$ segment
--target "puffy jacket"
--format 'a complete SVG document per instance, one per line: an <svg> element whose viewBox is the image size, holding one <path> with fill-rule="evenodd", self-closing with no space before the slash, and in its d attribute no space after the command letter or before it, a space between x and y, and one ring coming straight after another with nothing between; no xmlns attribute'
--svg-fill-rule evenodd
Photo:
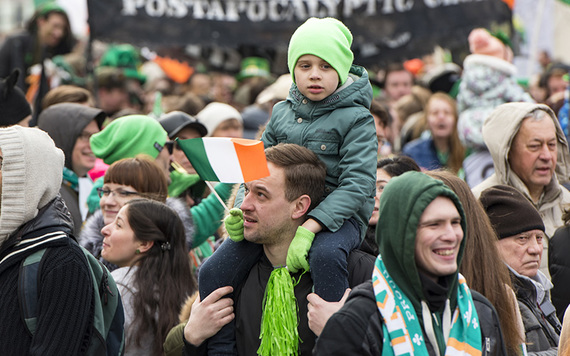
<svg viewBox="0 0 570 356"><path fill-rule="evenodd" d="M309 217L317 220L332 232L337 231L348 218L355 217L359 224L363 239L374 205L377 151L377 141L374 121L369 110L372 98L372 90L366 70L353 64L349 76L354 82L330 95L322 101L314 102L304 97L293 83L287 99L275 105L271 118L261 138L266 148L281 143L293 143L309 148L324 162L327 168L325 191L325 199L309 213Z"/></svg>
<svg viewBox="0 0 570 356"><path fill-rule="evenodd" d="M464 145L469 148L485 150L486 146L482 136L482 127L485 120L494 109L501 104L509 102L534 102L530 95L523 90L515 80L516 68L513 64L498 58L486 55L474 54L465 57L464 68L457 98L457 105L459 114L458 123L458 133Z"/></svg>
<svg viewBox="0 0 570 356"><path fill-rule="evenodd" d="M556 312L554 307L550 301L550 294L548 288L541 288L542 299L537 297L537 287L529 278L516 274L511 268L511 274L515 291L525 330L527 348L529 355L557 355L561 324L556 316ZM542 281L541 285L545 283L551 284L539 271L538 279ZM541 302L536 302L538 298Z"/></svg>

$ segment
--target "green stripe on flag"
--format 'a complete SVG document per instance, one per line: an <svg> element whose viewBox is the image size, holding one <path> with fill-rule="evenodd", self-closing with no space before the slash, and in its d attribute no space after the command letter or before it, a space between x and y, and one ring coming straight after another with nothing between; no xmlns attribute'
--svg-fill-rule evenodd
<svg viewBox="0 0 570 356"><path fill-rule="evenodd" d="M196 171L203 181L220 181L213 169L209 162L204 145L203 140L200 138L182 140L176 139L176 140L189 160Z"/></svg>

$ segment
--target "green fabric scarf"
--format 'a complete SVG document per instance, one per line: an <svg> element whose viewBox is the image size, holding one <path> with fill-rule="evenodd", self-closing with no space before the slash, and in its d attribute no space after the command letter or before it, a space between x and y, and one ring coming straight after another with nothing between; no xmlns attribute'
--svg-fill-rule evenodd
<svg viewBox="0 0 570 356"><path fill-rule="evenodd" d="M64 184L66 184L76 191L78 191L79 178L78 177L74 172L66 167L64 167L63 170L63 180Z"/></svg>
<svg viewBox="0 0 570 356"><path fill-rule="evenodd" d="M372 280L378 308L382 316L384 340L382 356L411 355L427 356L428 354L421 325L411 302L392 279L383 262L380 254L376 260ZM440 351L440 355L466 355L481 356L481 333L477 313L473 303L472 296L463 276L458 274L457 306L451 318L449 337L446 336L446 349L444 353ZM432 345L437 352L439 345ZM426 330L431 326L425 325ZM443 328L446 329L445 322Z"/></svg>

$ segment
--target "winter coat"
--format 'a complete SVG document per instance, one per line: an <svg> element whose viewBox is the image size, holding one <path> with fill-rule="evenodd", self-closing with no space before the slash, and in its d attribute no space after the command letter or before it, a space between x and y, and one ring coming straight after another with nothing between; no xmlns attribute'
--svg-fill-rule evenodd
<svg viewBox="0 0 570 356"><path fill-rule="evenodd" d="M102 258L101 254L103 242L103 237L101 230L105 225L103 218L102 210L98 210L90 217L86 221L79 237L79 244L92 253L95 257L99 258L102 263L105 264L110 271L117 269L116 265L110 263ZM189 249L192 244L194 235L194 223L187 207L183 201L177 198L167 198L166 203L172 209L177 212L184 225L187 245Z"/></svg>
<svg viewBox="0 0 570 356"><path fill-rule="evenodd" d="M266 256L264 256L255 264L243 285L238 288L235 306L236 316L236 336L238 355L255 355L260 343L259 337L262 311L262 305L266 286L273 268ZM312 293L313 284L309 273L304 273L302 277L300 283L295 286L295 295L297 299L299 324L298 329L301 340L299 355L311 355L315 342L315 336L308 326L307 314L308 310L307 295ZM353 288L369 279L372 274L375 257L358 249L352 251L348 257L349 287ZM207 342L202 343L198 348L184 340L184 355L189 356L207 355ZM294 275L296 281L302 273Z"/></svg>
<svg viewBox="0 0 570 356"><path fill-rule="evenodd" d="M483 129L483 136L493 158L495 173L483 182L472 189L477 199L483 190L496 185L508 185L517 189L533 204L540 214L543 220L547 236L552 236L557 228L564 224L562 217L564 211L570 203L570 192L558 182L567 182L570 175L570 157L568 145L565 136L555 115L549 108L543 105L530 103L526 104L519 103L514 106L507 104L496 110L485 122ZM521 179L513 172L508 161L509 152L513 141L520 127L521 123L526 116L537 109L544 110L553 121L556 129L557 141L557 165L551 181L544 189L543 193L538 203L534 203L528 189ZM547 257L548 253L548 241L545 241L542 262L539 270L549 277Z"/></svg>
<svg viewBox="0 0 570 356"><path fill-rule="evenodd" d="M47 132L54 141L57 147L63 151L65 156L65 167L69 170L73 171L73 165L72 160L73 152L77 139L79 138L86 126L95 120L100 128L107 115L101 110L74 103L61 103L53 106L43 111L39 118L38 127ZM60 193L73 217L74 229L74 235L78 236L82 226L83 222L82 216L80 211L79 194L77 188L72 188L71 184L64 179Z"/></svg>
<svg viewBox="0 0 570 356"><path fill-rule="evenodd" d="M0 315L0 348L2 354L9 355L84 355L90 340L93 321L93 304L94 296L89 267L83 253L77 243L70 238L72 231L72 222L61 197L57 197L39 211L38 215L19 229L5 242L12 246L0 253ZM38 319L36 332L33 337L29 332L20 313L20 307L18 295L18 277L21 264L26 257L42 248L48 248L39 267L38 304ZM58 235L63 237L55 239Z"/></svg>
<svg viewBox="0 0 570 356"><path fill-rule="evenodd" d="M466 57L464 64L464 68L457 98L458 120L458 133L463 144L468 148L485 150L485 144L482 134L482 127L485 120L498 105L509 102L534 102L530 95L519 86L515 79L516 67L507 61L487 55L473 54Z"/></svg>
<svg viewBox="0 0 570 356"><path fill-rule="evenodd" d="M549 289L553 286L550 282L540 271L536 277L532 281L529 277L522 276L510 269L513 284L525 330L528 355L557 355L561 325L556 315L556 311L550 300L550 294Z"/></svg>
<svg viewBox="0 0 570 356"><path fill-rule="evenodd" d="M563 226L558 229L549 241L548 258L548 264L553 286L551 295L552 301L556 309L559 320L563 320L564 313L570 303L570 259L567 257L570 250L570 226ZM543 253L543 258L547 257Z"/></svg>
<svg viewBox="0 0 570 356"><path fill-rule="evenodd" d="M325 191L325 198L319 205L309 212L309 216L331 231L336 232L348 218L355 217L360 226L361 238L363 238L374 206L377 151L377 141L374 121L369 110L372 98L372 90L366 69L353 65L350 71L348 83L323 100L316 102L310 100L301 94L294 83L291 87L288 98L274 106L271 118L262 136L265 147L275 146L279 143L293 143L309 148L324 162L327 168Z"/></svg>
<svg viewBox="0 0 570 356"><path fill-rule="evenodd" d="M403 147L402 153L407 156L411 158L422 168L428 170L433 170L443 168L444 166L439 160L435 146L432 138L420 138L410 142Z"/></svg>
<svg viewBox="0 0 570 356"><path fill-rule="evenodd" d="M383 322L379 313L373 287L371 282L366 282L353 290L349 296L343 308L332 316L325 326L321 335L318 339L314 351L314 355L370 356L374 355L381 356L383 347ZM496 311L486 298L477 292L471 290L472 295L482 332L483 356L492 355L506 355L500 324ZM424 338L429 355L437 356L428 338Z"/></svg>

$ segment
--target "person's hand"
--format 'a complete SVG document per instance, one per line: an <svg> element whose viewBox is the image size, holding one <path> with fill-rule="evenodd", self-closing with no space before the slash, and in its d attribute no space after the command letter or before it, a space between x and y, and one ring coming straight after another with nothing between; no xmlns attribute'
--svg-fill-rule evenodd
<svg viewBox="0 0 570 356"><path fill-rule="evenodd" d="M290 272L295 273L302 269L308 271L310 267L308 260L308 253L313 241L315 234L302 226L299 226L291 243L288 249L286 260L287 267Z"/></svg>
<svg viewBox="0 0 570 356"><path fill-rule="evenodd" d="M328 319L343 306L352 289L348 288L339 302L327 302L314 293L312 293L307 296L308 306L308 324L310 328L316 336L320 336L321 333Z"/></svg>
<svg viewBox="0 0 570 356"><path fill-rule="evenodd" d="M191 345L198 346L206 340L214 335L225 325L235 318L233 311L233 300L230 298L221 298L234 290L231 286L226 286L217 289L214 291L201 302L199 296L192 305L190 317L184 329L184 337Z"/></svg>
<svg viewBox="0 0 570 356"><path fill-rule="evenodd" d="M224 220L224 224L229 236L233 241L238 242L244 240L244 229L243 224L244 226L243 214L242 210L238 208L232 208L229 213Z"/></svg>

